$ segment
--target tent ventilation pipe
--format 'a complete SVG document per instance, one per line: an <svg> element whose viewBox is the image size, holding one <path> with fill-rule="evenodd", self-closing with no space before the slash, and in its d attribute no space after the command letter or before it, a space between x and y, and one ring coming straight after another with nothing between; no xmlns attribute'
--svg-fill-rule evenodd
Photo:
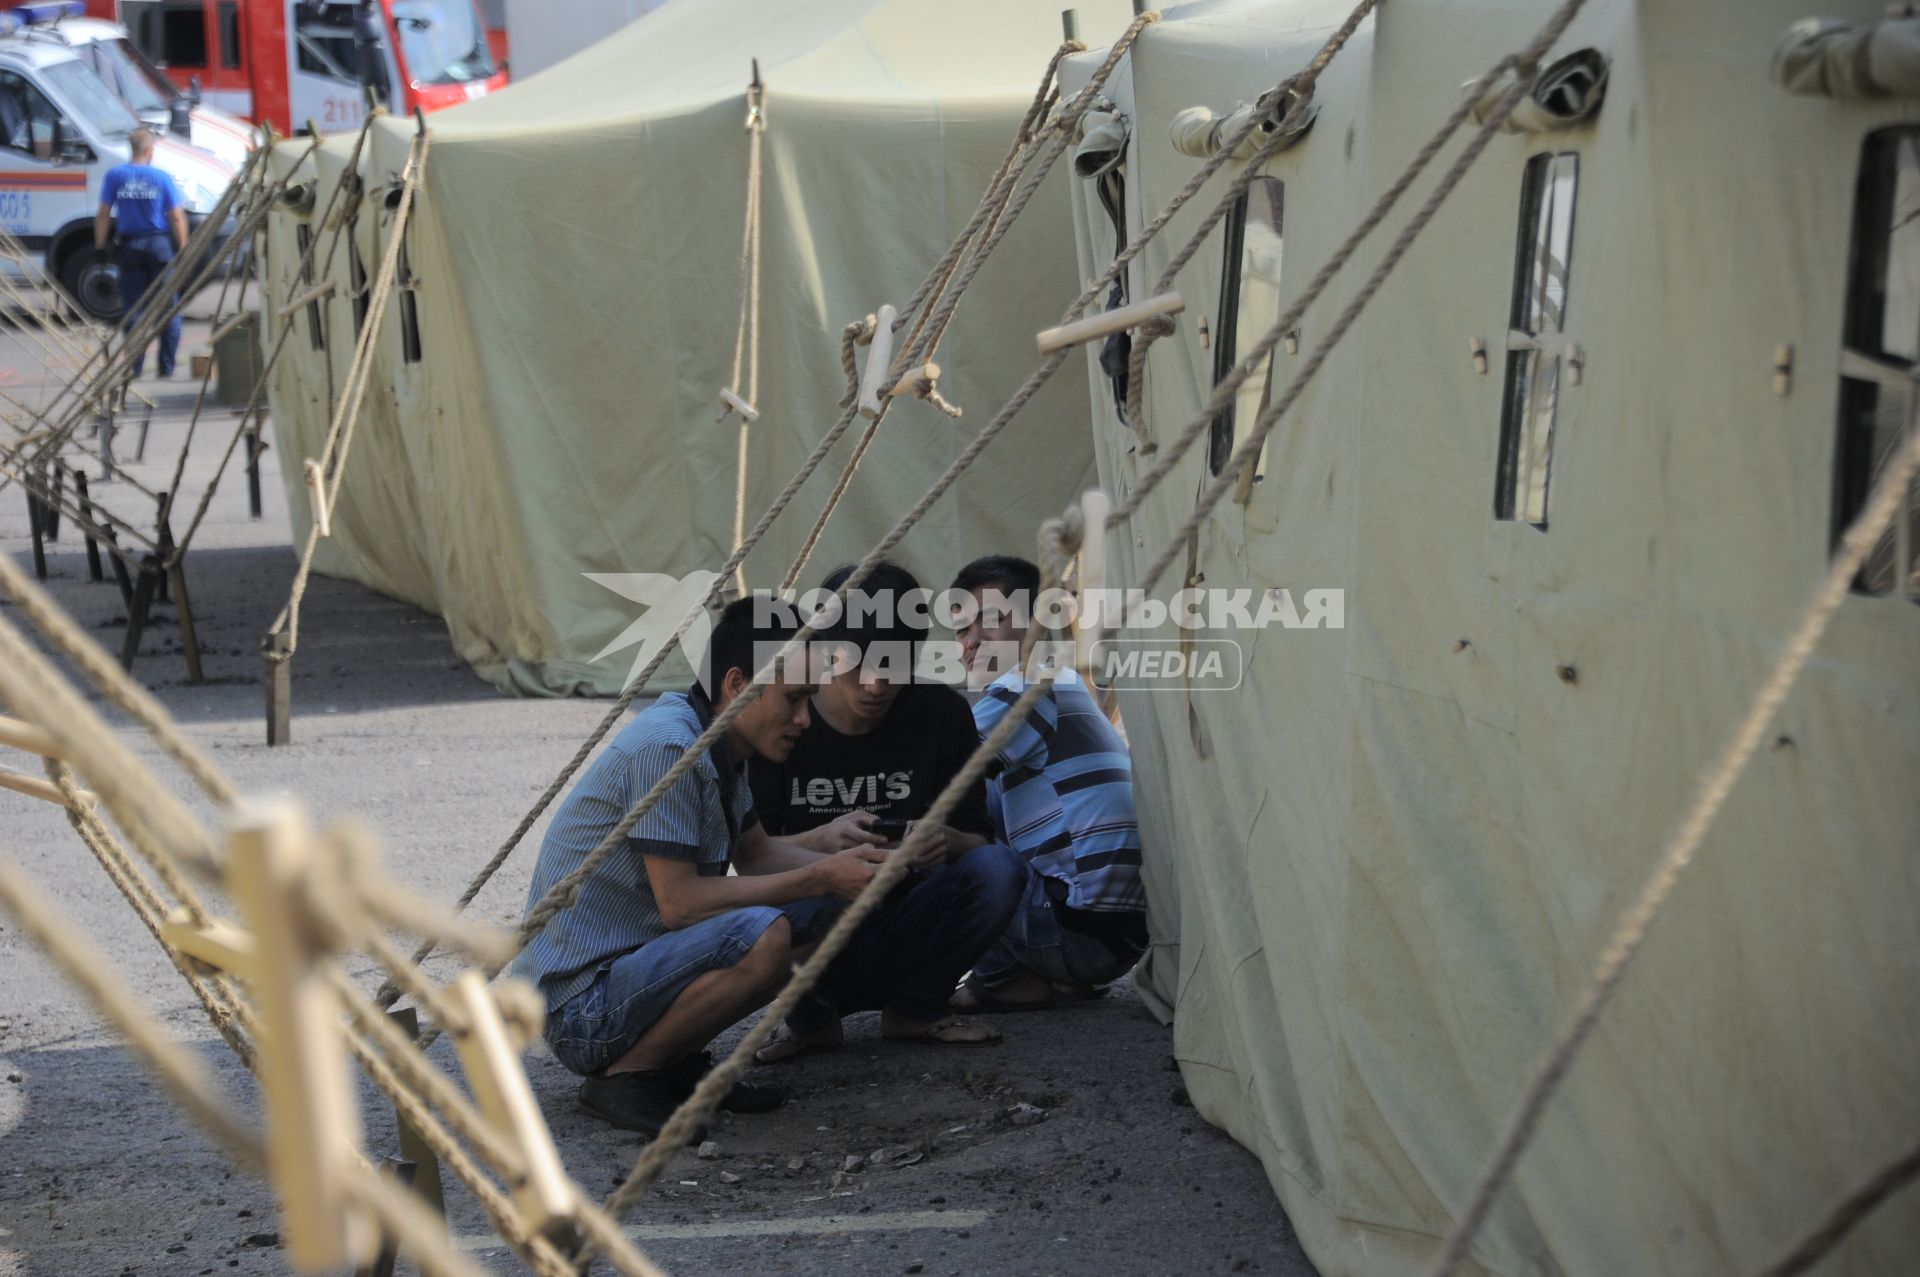
<svg viewBox="0 0 1920 1277"><path fill-rule="evenodd" d="M1526 97L1500 127L1507 133L1538 133L1567 128L1593 119L1602 105L1608 77L1608 62L1604 55L1590 47L1565 56L1540 71ZM1515 77L1510 71L1495 79L1472 105L1473 120L1484 125L1514 84ZM1471 82L1462 87L1470 92L1474 86Z"/></svg>
<svg viewBox="0 0 1920 1277"><path fill-rule="evenodd" d="M1920 21L1911 5L1902 5L1886 20L1867 24L1809 17L1792 25L1771 62L1773 78L1791 94L1836 99L1862 99L1920 95Z"/></svg>
<svg viewBox="0 0 1920 1277"><path fill-rule="evenodd" d="M1259 116L1261 121L1236 150L1235 158L1245 160L1269 140L1298 100L1298 94L1291 90L1283 95L1266 97L1252 105L1243 104L1222 118L1203 106L1190 107L1176 114L1170 125L1171 143L1180 153L1202 159L1210 157L1252 117ZM1277 151L1289 150L1310 130L1319 112L1319 106L1310 97Z"/></svg>

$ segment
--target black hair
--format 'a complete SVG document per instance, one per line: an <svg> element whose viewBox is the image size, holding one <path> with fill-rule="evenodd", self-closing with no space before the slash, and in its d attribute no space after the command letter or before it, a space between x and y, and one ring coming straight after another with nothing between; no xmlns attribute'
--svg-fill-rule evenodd
<svg viewBox="0 0 1920 1277"><path fill-rule="evenodd" d="M906 615L906 600L922 587L909 570L890 560L881 560L846 597L835 621L823 629L822 638L853 643L863 652L874 642L913 644L925 639L928 627L924 607L914 616ZM852 576L857 564L844 564L824 577L820 589L829 593L838 591Z"/></svg>
<svg viewBox="0 0 1920 1277"><path fill-rule="evenodd" d="M1011 598L1024 596L1030 608L1040 589L1041 573L1034 563L1015 556L1003 555L991 555L978 558L961 568L954 580L952 588L959 591L976 592L984 588L996 589Z"/></svg>
<svg viewBox="0 0 1920 1277"><path fill-rule="evenodd" d="M761 645L782 645L796 634L800 624L792 608L769 595L758 593L745 596L727 605L722 611L709 636L703 668L698 673L700 683L710 698L717 698L729 672L738 668L750 681L757 672L756 655L767 655L769 649Z"/></svg>

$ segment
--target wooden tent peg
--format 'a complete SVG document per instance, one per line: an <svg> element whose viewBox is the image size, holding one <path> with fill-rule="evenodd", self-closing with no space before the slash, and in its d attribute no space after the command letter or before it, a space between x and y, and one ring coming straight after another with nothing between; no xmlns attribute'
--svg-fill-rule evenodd
<svg viewBox="0 0 1920 1277"><path fill-rule="evenodd" d="M1107 620L1104 614L1104 597L1107 575L1106 523L1112 507L1111 498L1103 490L1093 489L1083 493L1080 503L1083 521L1082 541L1078 557L1079 604L1074 620L1077 664L1083 672L1093 669L1093 649L1102 638Z"/></svg>
<svg viewBox="0 0 1920 1277"><path fill-rule="evenodd" d="M878 419L883 409L881 395L883 380L892 356L893 332L896 310L891 304L878 307L874 331L864 370L858 404L860 414L871 420Z"/></svg>
<svg viewBox="0 0 1920 1277"><path fill-rule="evenodd" d="M1178 314L1184 310L1184 302L1179 293L1170 291L1147 299L1039 332L1035 339L1040 353L1047 354L1126 330L1156 316Z"/></svg>
<svg viewBox="0 0 1920 1277"><path fill-rule="evenodd" d="M738 414L749 423L757 421L759 413L755 407L726 387L719 389L719 397L726 409Z"/></svg>

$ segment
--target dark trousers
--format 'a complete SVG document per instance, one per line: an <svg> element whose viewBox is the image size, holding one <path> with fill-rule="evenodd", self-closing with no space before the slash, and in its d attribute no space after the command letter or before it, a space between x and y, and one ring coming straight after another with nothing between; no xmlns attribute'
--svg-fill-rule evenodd
<svg viewBox="0 0 1920 1277"><path fill-rule="evenodd" d="M821 1029L833 1016L883 1008L915 1021L934 1021L948 1015L948 999L960 979L1001 936L1020 903L1027 875L1025 862L1006 845L987 844L898 888L861 926L847 947L832 964L817 987L789 1018L793 1029L807 1034Z"/></svg>
<svg viewBox="0 0 1920 1277"><path fill-rule="evenodd" d="M161 234L137 236L121 241L118 254L118 286L126 312L124 327L130 332L140 320L148 292L175 257L175 249L170 236ZM159 341L158 368L161 376L171 376L174 370L183 323L176 312L161 333ZM136 355L133 367L134 376L139 376L144 366L145 348ZM174 299L170 296L160 304L171 305Z"/></svg>

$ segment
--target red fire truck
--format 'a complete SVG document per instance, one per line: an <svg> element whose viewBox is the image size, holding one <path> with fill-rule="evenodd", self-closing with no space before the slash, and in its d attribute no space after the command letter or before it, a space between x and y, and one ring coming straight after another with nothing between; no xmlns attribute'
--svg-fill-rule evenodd
<svg viewBox="0 0 1920 1277"><path fill-rule="evenodd" d="M269 121L283 133L304 132L310 120L324 133L358 128L370 92L397 114L452 106L505 86L508 76L473 0L88 0L88 13L118 21L128 28L134 43L177 82L193 82L209 104L256 122Z"/></svg>

